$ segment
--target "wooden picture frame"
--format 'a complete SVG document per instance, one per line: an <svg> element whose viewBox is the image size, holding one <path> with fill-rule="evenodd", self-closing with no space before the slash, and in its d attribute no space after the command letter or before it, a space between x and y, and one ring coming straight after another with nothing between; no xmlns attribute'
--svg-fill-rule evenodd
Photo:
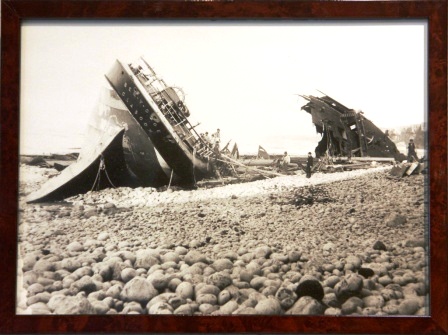
<svg viewBox="0 0 448 335"><path fill-rule="evenodd" d="M88 0L84 1L66 0L2 0L2 32L1 120L0 253L3 259L0 275L0 333L128 333L167 332L198 333L214 332L227 333L330 333L345 334L368 333L407 334L448 334L448 302L447 174L447 0L423 1L272 1L174 1ZM41 20L63 19L68 20L134 19L255 20L383 20L428 20L428 79L430 171L430 317L350 317L310 316L143 316L106 315L34 316L16 315L16 284L18 196L20 71L20 25L26 19Z"/></svg>

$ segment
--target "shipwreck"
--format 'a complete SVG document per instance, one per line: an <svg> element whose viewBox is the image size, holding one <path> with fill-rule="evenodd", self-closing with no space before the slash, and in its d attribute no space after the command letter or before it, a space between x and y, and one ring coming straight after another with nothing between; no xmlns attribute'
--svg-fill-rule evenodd
<svg viewBox="0 0 448 335"><path fill-rule="evenodd" d="M397 148L395 144L388 136L387 131L383 132L368 119L364 115L362 111L358 111L349 108L327 95L320 97L308 95L299 95L309 102L300 108L312 115L312 123L316 126L316 131L322 135L322 137L315 149L315 153L316 157L329 157L333 159L346 160L352 160L401 161L406 158Z"/></svg>
<svg viewBox="0 0 448 335"><path fill-rule="evenodd" d="M102 89L98 105L91 117L88 127L86 144L82 148L77 161L62 171L60 175L51 179L39 190L29 195L26 202L38 202L60 200L73 195L106 188L123 186L134 187L159 187L165 185L180 185L184 187L193 187L197 181L203 178L212 177L218 173L220 163L225 162L226 158L217 153L195 130L196 126L191 124L188 118L190 113L186 105L183 92L180 88L169 86L154 71L144 59L140 59L136 64L125 64L117 60L105 77L109 83Z"/></svg>

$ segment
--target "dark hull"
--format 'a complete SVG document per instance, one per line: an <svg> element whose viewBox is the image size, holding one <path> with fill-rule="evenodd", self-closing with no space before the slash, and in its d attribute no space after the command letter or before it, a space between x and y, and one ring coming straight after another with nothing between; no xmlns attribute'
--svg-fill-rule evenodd
<svg viewBox="0 0 448 335"><path fill-rule="evenodd" d="M400 161L406 158L399 152L394 142L382 131L360 113L346 107L337 101L327 96L322 97L306 96L302 96L309 102L301 108L312 115L312 120L318 133L322 134L322 139L318 144L315 150L316 157L324 156L329 150L331 156L360 157L388 157Z"/></svg>
<svg viewBox="0 0 448 335"><path fill-rule="evenodd" d="M193 144L199 142L187 126L188 122L177 125L167 120L158 103L150 97L130 68L117 61L106 77L112 86L102 90L99 104L90 119L85 143L76 162L67 168L58 176L45 183L42 188L28 197L27 202L59 200L78 194L88 192L93 188L98 189L123 186L134 187L158 187L170 184L189 186L193 185L202 178L211 175L208 159L203 158L205 153L197 154ZM189 115L189 111L176 94L173 88L166 87L157 94L167 102L168 98L184 116ZM102 157L105 163L105 170L98 174ZM98 175L101 182L95 184Z"/></svg>
<svg viewBox="0 0 448 335"><path fill-rule="evenodd" d="M197 180L210 175L207 162L200 157L195 155L193 146L180 137L178 133L175 129L175 125L167 119L167 114L162 110L167 104L157 102L147 91L143 85L128 66L124 65L121 62L117 61L106 76L109 82L128 109L131 114L162 157L173 170L183 184L194 184Z"/></svg>

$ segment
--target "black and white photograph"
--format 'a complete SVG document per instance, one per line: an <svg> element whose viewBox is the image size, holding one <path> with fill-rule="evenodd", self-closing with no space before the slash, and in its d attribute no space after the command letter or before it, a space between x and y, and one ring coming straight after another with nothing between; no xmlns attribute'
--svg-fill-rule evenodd
<svg viewBox="0 0 448 335"><path fill-rule="evenodd" d="M428 50L426 21L207 21L65 21L25 20L21 25L19 198L16 313L22 315L137 314L212 315L430 316L429 225L427 121L428 109Z"/></svg>

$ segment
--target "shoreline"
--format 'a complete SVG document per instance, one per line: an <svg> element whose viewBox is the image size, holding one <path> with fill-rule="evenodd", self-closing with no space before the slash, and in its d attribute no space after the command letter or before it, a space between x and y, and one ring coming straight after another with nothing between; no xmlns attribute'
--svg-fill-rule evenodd
<svg viewBox="0 0 448 335"><path fill-rule="evenodd" d="M388 168L381 167L365 171L354 171L324 175L317 174L308 180L303 176L288 176L203 190L157 192L152 189L115 189L89 193L67 199L73 204L21 204L20 236L23 259L24 285L28 295L26 313L78 314L155 313L198 315L219 314L428 315L427 258L424 201L424 175L416 175L395 182L386 178ZM358 284L359 290L347 298L340 285L353 282ZM307 285L322 288L323 296L317 296ZM311 193L314 202L308 205L300 204L299 200L308 199ZM373 274L362 276L365 267L371 269ZM64 310L55 306L55 300L63 302ZM357 307L350 309L347 304L355 302ZM36 187L37 175L30 179ZM185 297L182 288L189 288ZM140 296L149 289L149 296ZM27 185L20 189L26 193Z"/></svg>

